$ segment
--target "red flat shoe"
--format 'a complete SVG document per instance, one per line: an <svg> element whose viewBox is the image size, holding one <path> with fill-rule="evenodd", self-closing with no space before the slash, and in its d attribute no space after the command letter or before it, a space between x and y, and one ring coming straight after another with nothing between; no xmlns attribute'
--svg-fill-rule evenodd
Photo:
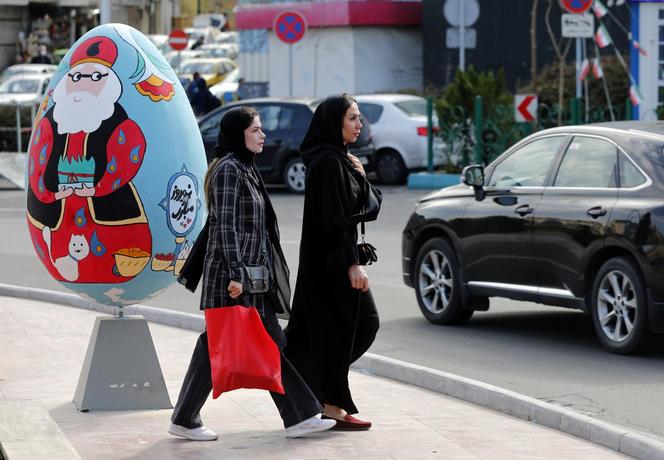
<svg viewBox="0 0 664 460"><path fill-rule="evenodd" d="M321 419L332 419L336 421L336 425L330 429L341 431L359 431L371 429L372 423L368 421L364 421L356 418L351 415L346 415L342 420L322 415Z"/></svg>

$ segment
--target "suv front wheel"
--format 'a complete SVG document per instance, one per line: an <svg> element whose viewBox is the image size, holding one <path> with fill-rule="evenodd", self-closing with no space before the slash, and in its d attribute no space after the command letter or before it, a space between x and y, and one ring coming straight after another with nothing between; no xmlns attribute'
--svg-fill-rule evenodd
<svg viewBox="0 0 664 460"><path fill-rule="evenodd" d="M463 308L461 300L460 283L458 267L454 250L447 241L441 238L433 238L424 244L420 250L416 260L414 279L417 299L421 310L426 319L433 323L449 325L462 323L468 320L472 315L474 311Z"/></svg>
<svg viewBox="0 0 664 460"><path fill-rule="evenodd" d="M591 302L591 311L594 327L597 335L604 348L613 353L624 354L630 354L642 351L648 344L651 334L648 327L646 290L644 282L634 262L627 258L617 257L606 261L597 273L593 284Z"/></svg>

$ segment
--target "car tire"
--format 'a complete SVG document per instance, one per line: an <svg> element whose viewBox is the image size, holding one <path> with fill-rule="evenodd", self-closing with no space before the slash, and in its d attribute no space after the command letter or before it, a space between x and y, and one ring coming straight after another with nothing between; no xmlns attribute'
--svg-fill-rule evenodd
<svg viewBox="0 0 664 460"><path fill-rule="evenodd" d="M422 313L427 320L436 324L452 325L464 323L472 316L473 310L464 309L461 299L461 288L458 267L455 252L447 241L441 238L433 238L425 243L418 253L416 260L414 279L417 300Z"/></svg>
<svg viewBox="0 0 664 460"><path fill-rule="evenodd" d="M306 167L301 158L295 157L288 160L283 170L283 182L291 193L303 194L305 190L305 179Z"/></svg>
<svg viewBox="0 0 664 460"><path fill-rule="evenodd" d="M644 351L649 344L652 337L648 323L648 313L645 283L635 263L627 258L617 257L609 260L603 264L595 276L592 289L590 312L592 316L595 331L603 347L610 352L618 354L632 354Z"/></svg>
<svg viewBox="0 0 664 460"><path fill-rule="evenodd" d="M400 154L396 150L390 149L385 149L377 154L376 165L376 172L378 179L381 183L390 185L405 184L407 177L407 170L404 162Z"/></svg>

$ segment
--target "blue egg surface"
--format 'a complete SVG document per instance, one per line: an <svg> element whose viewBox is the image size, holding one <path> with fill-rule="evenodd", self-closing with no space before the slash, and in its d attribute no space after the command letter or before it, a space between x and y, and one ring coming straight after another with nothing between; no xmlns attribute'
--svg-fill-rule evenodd
<svg viewBox="0 0 664 460"><path fill-rule="evenodd" d="M41 262L53 277L84 298L111 305L122 306L142 302L166 289L176 278L205 220L201 183L208 165L198 126L186 95L175 73L150 40L137 30L122 24L107 24L94 28L79 39L60 63L37 113L29 146L26 171L27 219L31 240Z"/></svg>

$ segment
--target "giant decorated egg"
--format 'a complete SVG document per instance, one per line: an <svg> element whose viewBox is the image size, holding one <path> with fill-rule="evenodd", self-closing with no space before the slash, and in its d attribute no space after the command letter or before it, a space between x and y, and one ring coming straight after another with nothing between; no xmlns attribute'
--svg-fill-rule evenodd
<svg viewBox="0 0 664 460"><path fill-rule="evenodd" d="M83 297L102 303L121 306L141 302L163 291L175 280L204 222L202 182L207 166L206 157L196 121L185 93L174 72L156 47L140 32L123 24L106 24L91 30L78 40L60 63L37 113L29 146L26 171L27 217L31 240L41 262L54 278Z"/></svg>

